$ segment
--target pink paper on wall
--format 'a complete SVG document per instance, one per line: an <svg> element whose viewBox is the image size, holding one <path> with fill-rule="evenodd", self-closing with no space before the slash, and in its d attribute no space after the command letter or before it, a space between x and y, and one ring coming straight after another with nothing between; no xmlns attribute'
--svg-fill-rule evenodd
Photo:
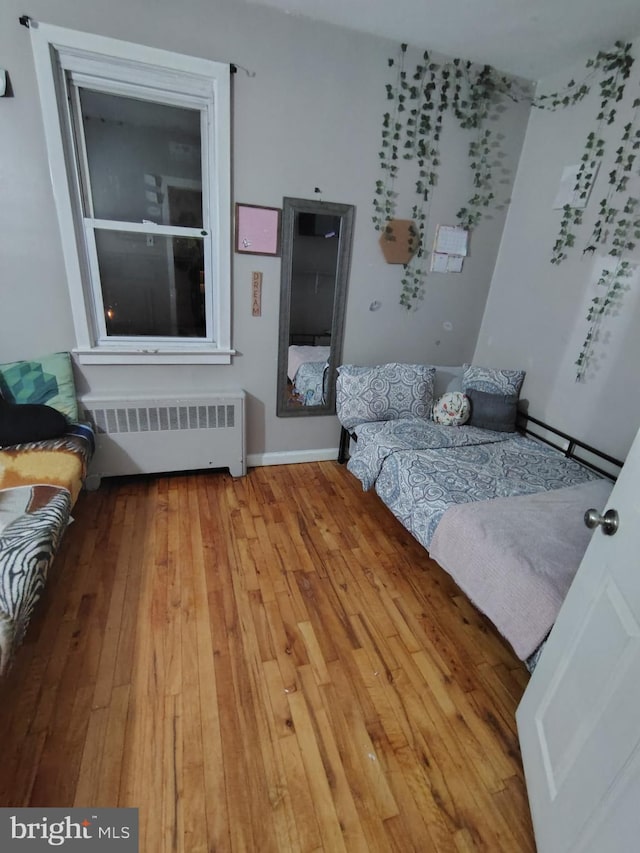
<svg viewBox="0 0 640 853"><path fill-rule="evenodd" d="M280 227L280 209L250 205L236 204L236 251L240 253L271 255L279 255Z"/></svg>

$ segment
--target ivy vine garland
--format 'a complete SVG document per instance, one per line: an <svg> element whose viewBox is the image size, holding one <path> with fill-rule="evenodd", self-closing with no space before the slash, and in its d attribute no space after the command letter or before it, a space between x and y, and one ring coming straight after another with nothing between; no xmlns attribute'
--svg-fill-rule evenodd
<svg viewBox="0 0 640 853"><path fill-rule="evenodd" d="M596 356L601 337L601 327L605 318L620 309L624 295L629 289L628 281L633 271L633 264L626 258L640 239L640 197L629 193L629 181L633 174L640 145L640 99L636 97L631 106L631 119L623 126L619 144L609 174L606 194L599 202L597 219L582 249L582 253L595 253L598 248L605 248L611 259L608 269L603 269L597 283L598 294L592 299L586 316L587 328L585 338L575 364L577 381L584 381L589 366ZM619 103L623 101L626 83L634 63L630 44L616 42L612 50L599 52L596 57L587 62L588 75L579 87L574 80L569 81L564 91L540 96L534 102L534 107L553 110L572 106L586 97L596 76L600 77L598 110L595 117L595 128L587 134L574 188L577 197L584 201L588 198L600 167L606 160L606 144L603 133L605 128L616 124ZM563 208L558 235L552 250L551 263L561 264L576 245L577 233L583 221L583 209L566 204Z"/></svg>
<svg viewBox="0 0 640 853"><path fill-rule="evenodd" d="M399 59L390 58L387 64L397 72L394 82L385 84L390 107L383 117L381 149L379 153L379 164L383 176L376 182L373 220L376 230L393 239L388 223L395 218L398 195L396 185L402 161L413 161L416 168L415 187L416 199L411 215L419 234L419 248L412 260L404 266L400 304L409 310L424 296L424 281L427 275L426 262L429 253L425 246L425 237L434 190L438 182L438 169L441 163L440 148L444 117L450 111L462 127L474 132L468 151L474 193L457 213L458 224L467 229L476 227L495 198L493 187L493 172L500 142L488 124L492 110L506 96L513 98L514 82L510 79L500 75L490 66L479 67L457 58L443 64L432 61L427 50L411 72L406 69L407 44L401 44Z"/></svg>
<svg viewBox="0 0 640 853"><path fill-rule="evenodd" d="M425 242L432 199L437 183L444 115L450 111L461 127L475 131L468 150L474 192L457 214L458 224L468 229L475 228L495 199L493 171L499 144L488 124L492 109L506 96L515 100L514 82L488 66L478 68L458 58L443 64L434 63L426 51L411 73L406 68L407 44L402 44L398 60L388 59L388 66L396 71L395 81L385 86L390 107L384 115L379 159L382 176L376 183L373 221L377 230L393 240L388 221L395 219L398 196L396 185L402 162L413 161L417 170L415 181L416 200L411 215L419 234L419 248L413 259L404 266L400 304L411 310L423 298L428 253ZM629 182L637 169L637 153L640 148L640 97L632 102L630 120L623 126L608 176L607 190L598 207L598 214L589 237L582 244L582 253L593 253L605 247L612 261L601 272L586 316L587 330L576 364L576 381L584 381L590 364L595 361L605 319L620 310L635 265L627 258L640 240L640 198ZM562 91L536 97L533 107L548 110L564 109L583 101L597 83L599 96L595 124L586 137L574 188L575 195L584 202L581 206L564 206L550 261L559 266L577 246L583 220L583 209L601 167L608 161L604 131L615 124L634 61L630 45L617 41L612 50L600 52L586 64L587 73L581 84L571 79Z"/></svg>

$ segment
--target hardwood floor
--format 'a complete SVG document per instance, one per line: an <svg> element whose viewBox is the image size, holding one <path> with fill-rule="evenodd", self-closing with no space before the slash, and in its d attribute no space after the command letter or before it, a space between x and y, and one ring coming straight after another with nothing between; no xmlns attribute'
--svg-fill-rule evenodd
<svg viewBox="0 0 640 853"><path fill-rule="evenodd" d="M365 494L344 467L330 462L255 469L240 480L221 472L105 481L98 492L82 494L26 640L2 688L0 806L138 806L142 853L216 851L531 851L535 851L513 714L529 676L499 636L373 494Z"/></svg>

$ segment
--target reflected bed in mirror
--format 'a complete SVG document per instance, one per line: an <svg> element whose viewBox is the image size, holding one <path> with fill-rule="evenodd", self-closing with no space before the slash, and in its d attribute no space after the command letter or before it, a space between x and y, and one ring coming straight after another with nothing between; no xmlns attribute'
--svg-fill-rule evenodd
<svg viewBox="0 0 640 853"><path fill-rule="evenodd" d="M343 331L355 208L351 205L284 197L283 202L282 227L282 261L278 369L277 416L327 415L335 413L335 393L336 371L342 356Z"/></svg>

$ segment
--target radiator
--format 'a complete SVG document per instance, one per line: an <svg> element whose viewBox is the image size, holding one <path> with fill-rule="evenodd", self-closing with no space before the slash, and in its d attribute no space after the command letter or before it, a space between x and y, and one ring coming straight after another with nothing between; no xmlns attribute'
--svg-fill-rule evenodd
<svg viewBox="0 0 640 853"><path fill-rule="evenodd" d="M225 391L204 396L182 396L178 398L140 397L133 399L85 397L79 401L85 420L92 424L96 435L96 451L90 467L90 487L96 487L101 477L227 467L233 476L243 476L246 472L244 407L245 391Z"/></svg>

